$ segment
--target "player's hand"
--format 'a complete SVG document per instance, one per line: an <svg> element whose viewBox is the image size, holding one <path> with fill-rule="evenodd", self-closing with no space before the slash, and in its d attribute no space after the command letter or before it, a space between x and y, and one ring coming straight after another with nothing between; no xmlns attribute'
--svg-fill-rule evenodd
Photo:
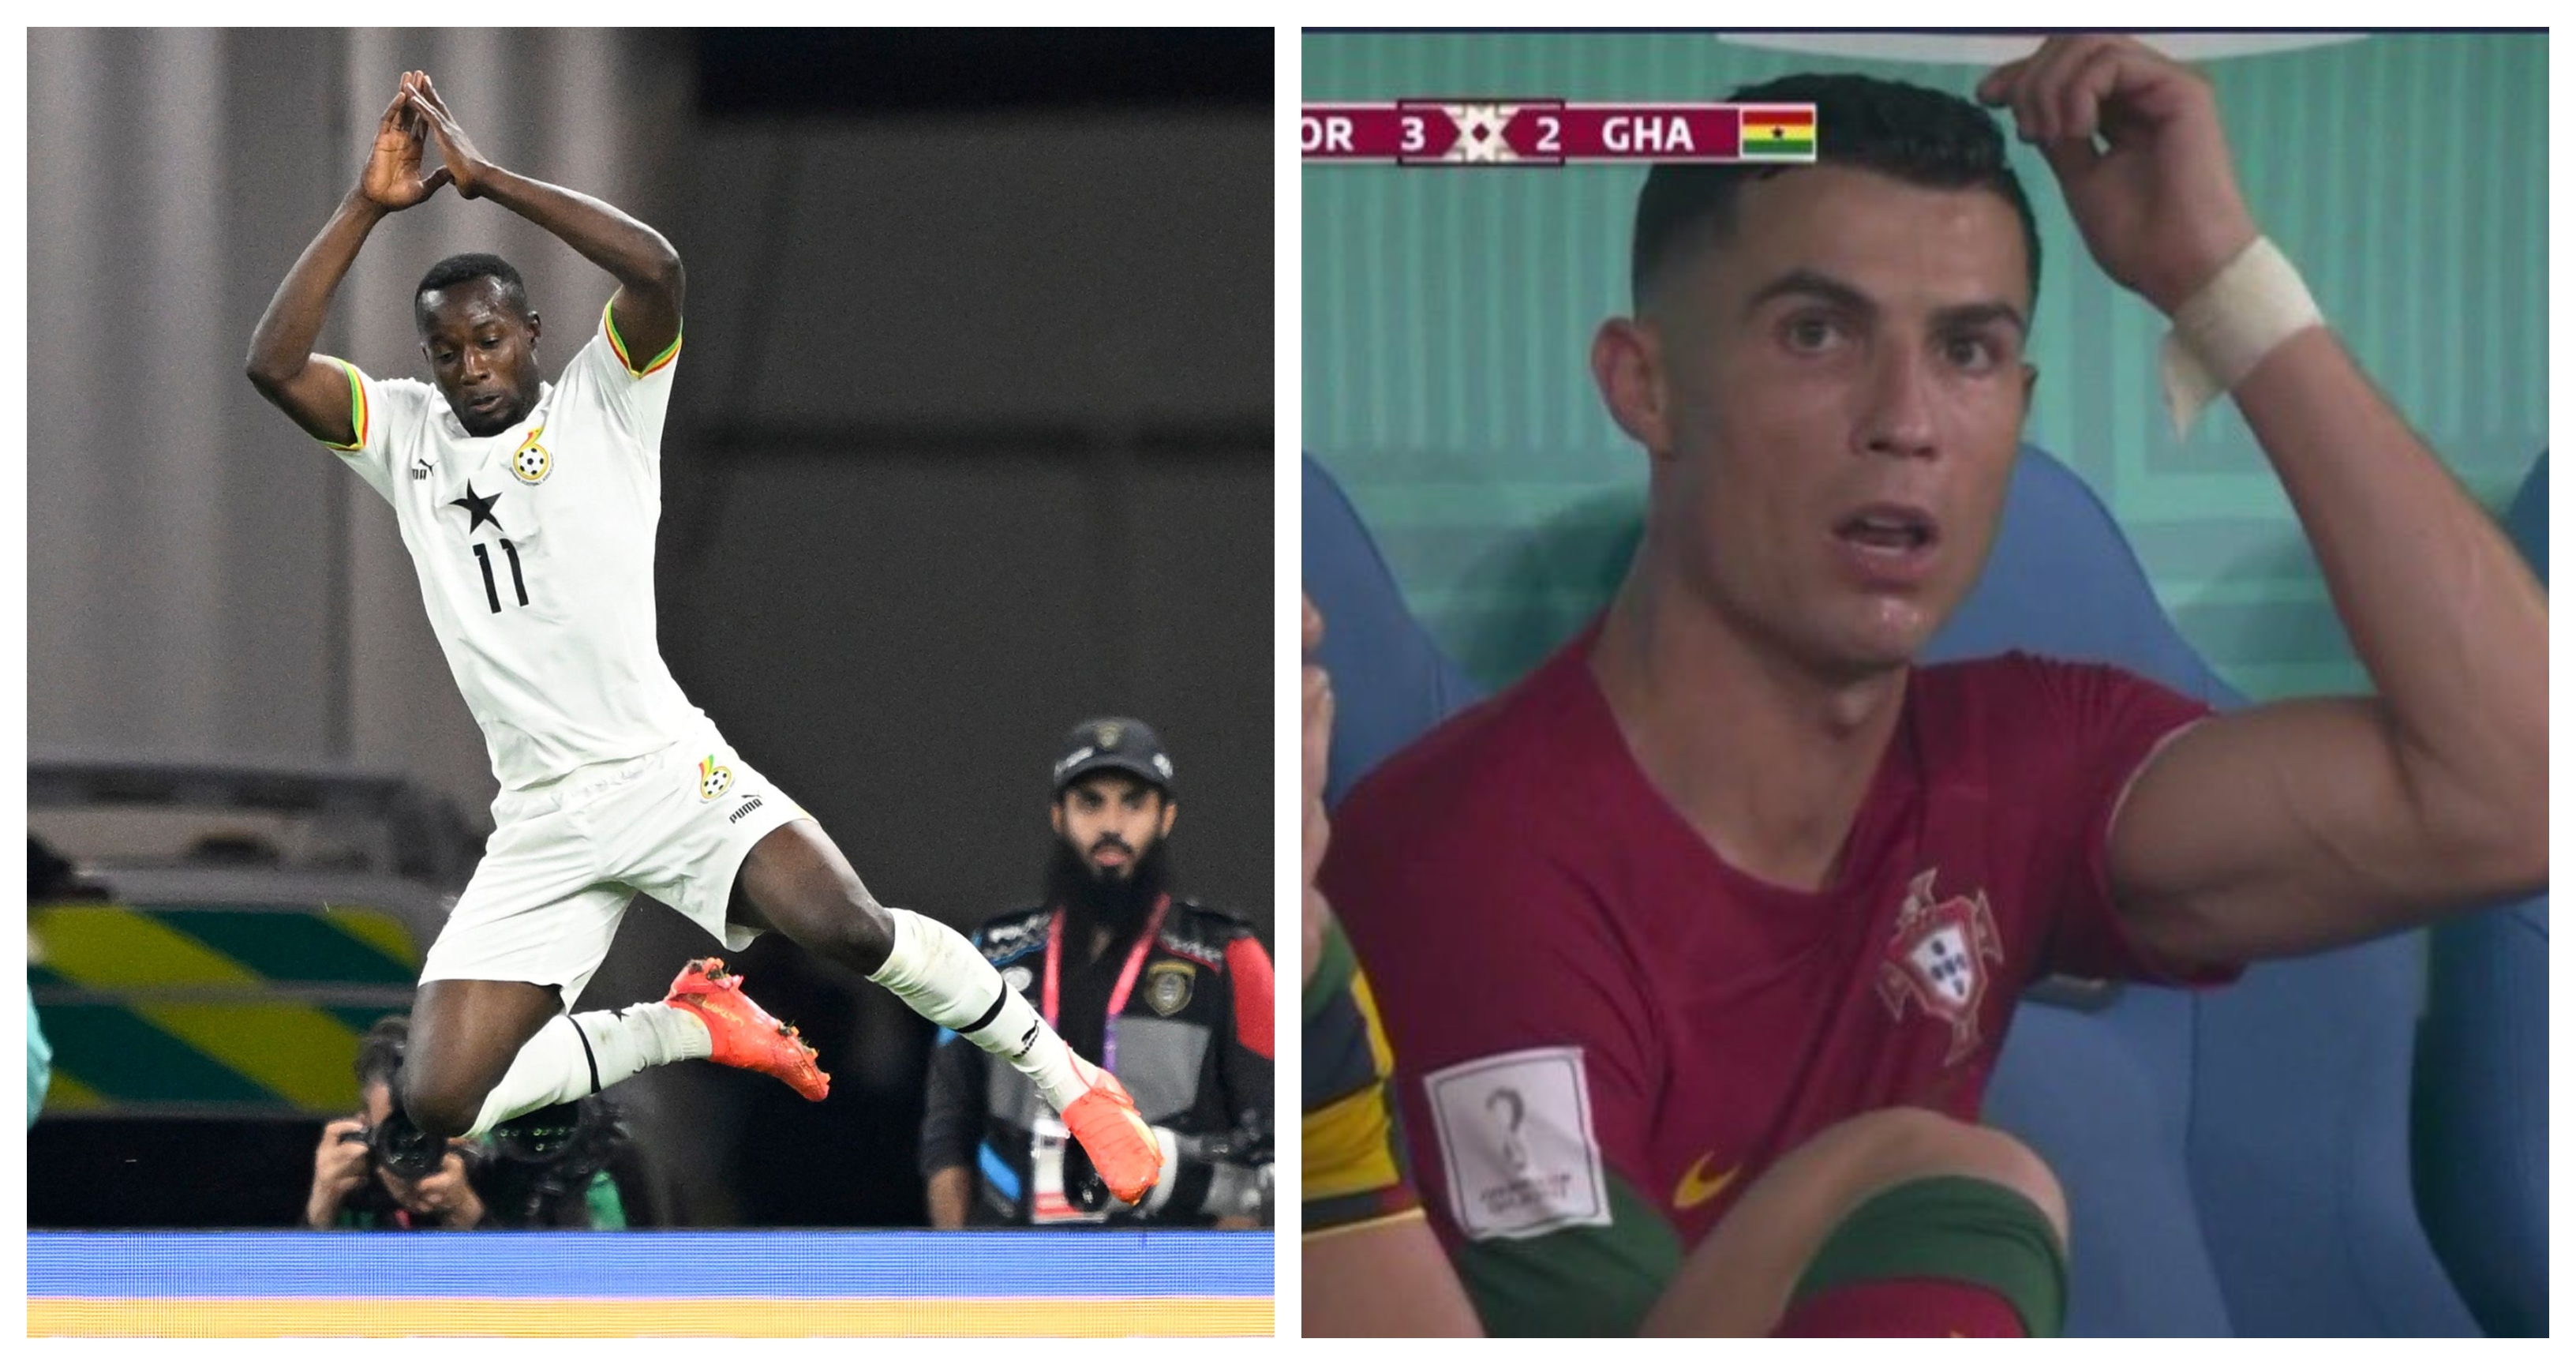
<svg viewBox="0 0 2576 1365"><path fill-rule="evenodd" d="M345 1200L365 1182L370 1169L370 1150L364 1142L343 1140L365 1130L364 1121L355 1117L334 1120L325 1125L315 1156L315 1172L305 1217L308 1226L315 1229L329 1229Z"/></svg>
<svg viewBox="0 0 2576 1365"><path fill-rule="evenodd" d="M448 110L426 73L411 73L406 78L407 105L421 117L442 158L460 196L470 199L479 197L483 191L483 177L494 165L481 156Z"/></svg>
<svg viewBox="0 0 2576 1365"><path fill-rule="evenodd" d="M1976 97L1989 106L2009 106L2021 136L2035 143L2053 169L2088 248L2107 274L2169 315L2259 235L2236 180L2210 82L2203 75L2131 39L2100 36L2050 37L2034 55L1991 71L1977 86Z"/></svg>
<svg viewBox="0 0 2576 1365"><path fill-rule="evenodd" d="M426 137L423 121L411 108L411 80L420 73L405 73L402 85L380 119L373 148L361 175L359 192L366 201L387 212L397 212L425 200L451 181L450 171L442 165L425 176L421 173Z"/></svg>
<svg viewBox="0 0 2576 1365"><path fill-rule="evenodd" d="M1301 599L1303 649L1309 660L1302 667L1302 878L1304 903L1301 964L1304 976L1310 978L1319 961L1325 924L1330 915L1315 882L1329 842L1329 822L1323 799L1329 765L1329 750L1334 701L1328 674L1310 659L1322 638L1323 622L1310 600Z"/></svg>

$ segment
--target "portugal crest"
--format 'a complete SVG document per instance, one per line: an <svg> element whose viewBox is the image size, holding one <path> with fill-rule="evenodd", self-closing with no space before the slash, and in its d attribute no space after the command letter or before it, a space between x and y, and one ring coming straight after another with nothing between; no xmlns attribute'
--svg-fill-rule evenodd
<svg viewBox="0 0 2576 1365"><path fill-rule="evenodd" d="M1973 1053L1980 1041L1979 1012L1990 981L1989 963L2000 966L2005 957L1984 891L1937 901L1933 888L1938 869L1922 873L1912 881L1879 969L1878 991L1894 1018L1902 1020L1908 1000L1949 1025L1953 1036L1942 1065L1955 1065Z"/></svg>
<svg viewBox="0 0 2576 1365"><path fill-rule="evenodd" d="M721 796L733 786L733 775L729 767L715 764L712 754L701 760L698 771L702 800L711 801Z"/></svg>
<svg viewBox="0 0 2576 1365"><path fill-rule="evenodd" d="M541 483L551 470L551 453L538 442L545 431L541 425L530 431L514 452L511 462L512 473L522 482L531 485Z"/></svg>

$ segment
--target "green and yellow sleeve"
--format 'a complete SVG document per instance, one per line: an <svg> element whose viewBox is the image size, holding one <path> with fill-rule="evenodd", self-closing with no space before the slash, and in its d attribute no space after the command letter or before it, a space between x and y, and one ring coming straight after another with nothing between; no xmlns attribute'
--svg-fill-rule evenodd
<svg viewBox="0 0 2576 1365"><path fill-rule="evenodd" d="M1302 1207L1303 1231L1310 1236L1395 1218L1421 1216L1419 1199L1409 1179L1392 1085L1393 1059L1368 984L1337 924L1327 930L1321 961L1303 991L1304 1037Z"/></svg>

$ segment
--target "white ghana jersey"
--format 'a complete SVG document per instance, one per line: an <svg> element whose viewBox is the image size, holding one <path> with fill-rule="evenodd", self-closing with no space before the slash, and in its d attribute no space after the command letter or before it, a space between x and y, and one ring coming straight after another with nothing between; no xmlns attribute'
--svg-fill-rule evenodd
<svg viewBox="0 0 2576 1365"><path fill-rule="evenodd" d="M497 436L469 436L436 386L413 379L372 379L349 363L356 445L331 447L393 506L434 630L465 701L484 732L494 774L505 790L546 782L587 764L626 760L661 748L708 724L670 675L658 651L653 566L659 511L659 446L680 343L631 369L605 309L600 327L523 419Z"/></svg>

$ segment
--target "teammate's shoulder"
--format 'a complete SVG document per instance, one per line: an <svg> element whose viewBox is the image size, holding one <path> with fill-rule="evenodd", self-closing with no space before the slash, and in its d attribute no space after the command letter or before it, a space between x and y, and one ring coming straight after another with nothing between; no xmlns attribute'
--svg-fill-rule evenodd
<svg viewBox="0 0 2576 1365"><path fill-rule="evenodd" d="M990 960L998 963L1044 947L1052 912L1046 906L1026 906L994 915L977 926L970 936L973 943Z"/></svg>

